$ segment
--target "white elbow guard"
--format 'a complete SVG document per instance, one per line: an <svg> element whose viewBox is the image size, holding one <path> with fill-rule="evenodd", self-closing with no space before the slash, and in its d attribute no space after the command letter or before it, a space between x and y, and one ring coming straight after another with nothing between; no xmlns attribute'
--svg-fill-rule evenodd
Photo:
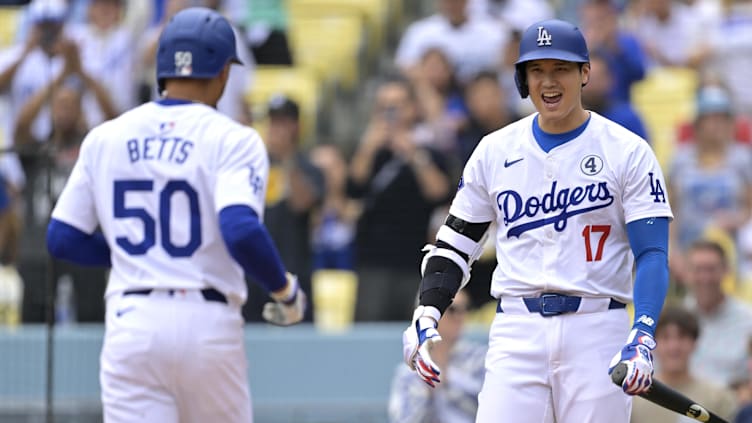
<svg viewBox="0 0 752 423"><path fill-rule="evenodd" d="M427 252L422 260L421 269L421 276L425 274L426 265L429 259L436 256L445 258L450 260L460 268L463 274L460 289L464 287L470 280L470 272L472 264L479 258L483 251L483 246L488 235L487 231L478 243L445 225L442 225L437 234L436 239L445 242L468 256L468 260L466 260L454 250L446 248L441 248L431 244L426 245L422 250Z"/></svg>

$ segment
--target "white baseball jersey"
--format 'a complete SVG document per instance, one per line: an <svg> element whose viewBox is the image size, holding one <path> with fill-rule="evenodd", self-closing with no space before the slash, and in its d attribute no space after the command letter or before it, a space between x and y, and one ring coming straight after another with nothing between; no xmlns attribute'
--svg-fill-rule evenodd
<svg viewBox="0 0 752 423"><path fill-rule="evenodd" d="M218 226L218 212L229 205L249 205L261 218L269 165L266 150L259 135L252 129L239 124L208 106L196 103L168 105L152 102L138 107L93 129L84 140L78 160L51 216L90 234L100 225L112 251L112 269L105 296L131 288L197 288L214 287L234 301L245 302L247 291L242 269L228 253Z"/></svg>
<svg viewBox="0 0 752 423"><path fill-rule="evenodd" d="M590 111L591 117L586 129L576 138L545 152L535 141L532 130L534 114L484 137L466 164L458 190L450 209L450 214L469 222L497 222L496 247L498 265L493 276L491 290L492 296L530 297L545 292L556 292L587 297L611 297L626 303L631 302L633 257L626 231L626 223L649 217L672 217L661 169L648 144L630 131Z"/></svg>

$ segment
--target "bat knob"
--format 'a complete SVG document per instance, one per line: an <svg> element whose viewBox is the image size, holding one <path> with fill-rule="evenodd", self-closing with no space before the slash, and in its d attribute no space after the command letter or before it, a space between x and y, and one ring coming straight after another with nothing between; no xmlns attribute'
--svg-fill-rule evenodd
<svg viewBox="0 0 752 423"><path fill-rule="evenodd" d="M611 374L611 378L614 383L620 387L622 386L623 381L627 374L628 368L627 363L619 362L614 368Z"/></svg>

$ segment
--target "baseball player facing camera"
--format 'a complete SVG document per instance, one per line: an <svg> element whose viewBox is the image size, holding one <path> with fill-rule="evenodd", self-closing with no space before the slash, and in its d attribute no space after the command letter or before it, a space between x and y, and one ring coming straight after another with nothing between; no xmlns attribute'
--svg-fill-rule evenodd
<svg viewBox="0 0 752 423"><path fill-rule="evenodd" d="M447 219L423 258L420 304L403 336L404 360L430 386L441 382L441 371L430 358L431 346L441 340L436 325L457 291L469 281L471 265L480 254L489 223L497 222L496 249L498 264L491 281L491 294L498 299L497 313L490 330L485 379L479 398L477 422L558 423L629 422L631 398L612 383L608 373L621 361L629 366L622 390L632 396L646 391L652 383L654 330L668 288L667 243L671 213L661 169L648 144L637 135L581 106L581 88L590 80L587 44L578 28L561 20L547 20L528 27L522 36L515 78L521 97L530 96L537 112L484 137L466 164ZM636 317L630 332L626 304L633 301ZM636 275L633 283L632 270L636 261Z"/></svg>
<svg viewBox="0 0 752 423"><path fill-rule="evenodd" d="M264 143L256 132L215 111L216 104L225 87L231 64L238 63L233 32L229 23L216 12L203 8L188 8L174 15L161 33L157 54L157 79L163 98L140 106L91 130L82 144L80 156L52 214L47 236L48 248L52 256L87 265L112 267L106 292L106 331L101 358L100 378L105 422L252 422L241 308L246 299L245 273L265 287L275 301L266 304L262 315L272 323L285 326L301 320L307 301L294 276L287 273L262 222L269 165Z"/></svg>

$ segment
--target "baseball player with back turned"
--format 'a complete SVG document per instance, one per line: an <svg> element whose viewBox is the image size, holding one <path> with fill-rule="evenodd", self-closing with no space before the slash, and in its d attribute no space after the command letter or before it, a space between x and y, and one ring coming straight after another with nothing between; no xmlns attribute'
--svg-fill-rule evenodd
<svg viewBox="0 0 752 423"><path fill-rule="evenodd" d="M622 388L629 395L645 392L652 383L653 332L668 288L667 246L669 221L672 217L659 164L645 140L581 106L581 88L589 81L589 58L586 43L578 28L561 20L547 20L528 27L522 35L515 77L521 97L530 96L537 112L484 137L466 164L445 224L438 231L435 245L427 246L422 268L420 300L411 324L403 335L404 359L431 386L441 381L441 372L430 358L430 347L441 339L435 327L458 289L468 281L471 264L479 256L490 221L497 222L496 249L498 264L491 282L491 293L498 301L497 314L490 329L485 380L479 396L478 422L557 423L628 423L631 399L612 384L609 373L621 361L629 366ZM634 301L636 319L630 330L625 304ZM636 261L636 274L633 286L632 269Z"/></svg>
<svg viewBox="0 0 752 423"><path fill-rule="evenodd" d="M161 423L252 422L241 309L247 294L244 272L262 284L275 301L265 304L263 316L273 324L288 325L301 320L307 301L294 276L286 273L275 247L261 221L268 171L268 155L258 134L214 110L225 86L232 63L238 63L233 32L229 23L216 12L203 8L188 8L174 15L161 33L157 54L157 79L163 98L140 106L93 129L83 142L78 160L52 214L47 236L48 248L53 256L82 264L112 266L106 293L106 331L102 353L100 378L105 422L157 422Z"/></svg>

